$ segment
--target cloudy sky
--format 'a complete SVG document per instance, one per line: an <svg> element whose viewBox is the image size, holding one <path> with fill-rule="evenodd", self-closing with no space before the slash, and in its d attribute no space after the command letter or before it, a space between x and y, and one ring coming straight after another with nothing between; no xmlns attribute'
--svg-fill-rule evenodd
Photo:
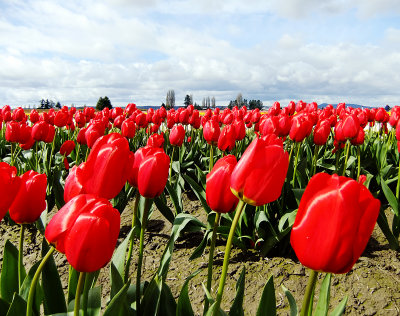
<svg viewBox="0 0 400 316"><path fill-rule="evenodd" d="M115 106L123 106L131 102L141 105L161 105L169 89L175 89L177 106L182 104L186 94L192 94L195 102L201 104L203 97L215 96L217 105L225 105L240 92L247 99L261 99L266 106L277 100L284 106L291 100L298 100L334 103L342 102L376 106L400 104L400 0L234 0L228 1L206 0L61 0L0 0L0 106L7 104L13 106L38 104L40 99L47 98L68 105L95 105L99 97L107 95Z"/></svg>

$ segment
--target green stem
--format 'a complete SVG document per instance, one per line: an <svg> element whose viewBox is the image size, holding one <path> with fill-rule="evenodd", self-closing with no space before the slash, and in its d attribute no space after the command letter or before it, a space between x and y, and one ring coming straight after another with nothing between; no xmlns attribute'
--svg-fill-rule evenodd
<svg viewBox="0 0 400 316"><path fill-rule="evenodd" d="M81 144L77 143L76 156L75 163L76 167L78 164L79 158L78 160L79 156L80 149L80 145Z"/></svg>
<svg viewBox="0 0 400 316"><path fill-rule="evenodd" d="M11 143L11 160L10 165L13 166L14 166L14 154L13 149L14 145L15 144Z"/></svg>
<svg viewBox="0 0 400 316"><path fill-rule="evenodd" d="M295 156L294 168L292 181L292 185L294 188L295 184L295 183L297 168L299 155L301 146L301 142L299 142L295 145L297 145L296 158Z"/></svg>
<svg viewBox="0 0 400 316"><path fill-rule="evenodd" d="M90 273L85 273L85 277L83 293L82 298L82 304L83 316L87 316L88 312L87 314L88 297L91 284L89 283Z"/></svg>
<svg viewBox="0 0 400 316"><path fill-rule="evenodd" d="M171 184L172 178L172 166L173 160L175 149L176 146L173 146L172 153L170 161L169 174L169 181Z"/></svg>
<svg viewBox="0 0 400 316"><path fill-rule="evenodd" d="M216 303L216 307L214 311L214 315L219 315L219 309L222 299L226 278L229 262L231 249L234 235L238 222L245 204L243 200L240 199L238 204L236 208L234 219L233 219L225 248L225 252L223 264L217 296Z"/></svg>
<svg viewBox="0 0 400 316"><path fill-rule="evenodd" d="M212 274L213 262L214 252L217 234L217 229L219 225L219 221L221 216L221 213L216 213L216 215L213 228L211 241L209 253L208 270L207 284L207 288L208 292L211 292L212 278ZM208 310L209 304L207 297L205 295L205 300L203 316L207 311Z"/></svg>
<svg viewBox="0 0 400 316"><path fill-rule="evenodd" d="M360 176L361 168L361 151L360 146L357 146L357 157L358 161L357 170L357 176L356 180L358 181Z"/></svg>
<svg viewBox="0 0 400 316"><path fill-rule="evenodd" d="M400 183L400 158L399 161L398 176L397 183L396 192L396 196L397 200L399 199Z"/></svg>
<svg viewBox="0 0 400 316"><path fill-rule="evenodd" d="M38 142L36 141L35 147L35 151L36 167L36 172L40 173L38 161Z"/></svg>
<svg viewBox="0 0 400 316"><path fill-rule="evenodd" d="M312 310L313 305L312 302L313 295L317 279L318 273L317 271L311 270L308 282L306 289L305 295L304 297L301 311L300 316L303 316L310 315L310 309Z"/></svg>
<svg viewBox="0 0 400 316"><path fill-rule="evenodd" d="M74 309L74 316L79 316L80 302L80 298L82 290L84 286L85 276L86 273L84 272L80 272L80 274L76 290L75 300Z"/></svg>
<svg viewBox="0 0 400 316"><path fill-rule="evenodd" d="M132 234L131 234L129 247L127 260L125 268L124 281L126 284L129 276L129 272L131 260L132 256L134 239L135 235L133 231L132 230ZM137 214L140 196L138 189L135 190L137 190L135 196L135 198L133 206L132 224L132 228L133 230L136 224Z"/></svg>
<svg viewBox="0 0 400 316"><path fill-rule="evenodd" d="M55 249L54 247L50 247L49 251L47 253L38 267L32 280L31 286L30 286L27 304L27 307L26 316L31 316L33 311L32 307L33 305L34 296L36 288L37 283L39 279L41 272L46 263L53 253Z"/></svg>
<svg viewBox="0 0 400 316"><path fill-rule="evenodd" d="M345 159L343 169L342 176L345 176L345 174L347 167L347 163L349 154L349 150L351 145L349 141L347 139L346 146L345 144L346 148Z"/></svg>
<svg viewBox="0 0 400 316"><path fill-rule="evenodd" d="M52 144L52 148L50 157L49 162L49 164L48 169L50 173L51 171L51 167L53 155L55 146L55 141L58 133L56 131L56 134L53 139Z"/></svg>
<svg viewBox="0 0 400 316"><path fill-rule="evenodd" d="M312 165L312 172L311 176L315 175L316 171L316 166L318 157L318 153L319 147L318 145L315 145L314 152L313 160Z"/></svg>
<svg viewBox="0 0 400 316"><path fill-rule="evenodd" d="M136 284L136 313L137 315L141 315L140 310L140 301L141 295L140 291L141 277L141 271L143 258L144 242L144 235L147 223L147 219L150 206L151 202L151 199L147 198L145 198L145 202L143 216L141 226L139 244L139 252L137 269Z"/></svg>
<svg viewBox="0 0 400 316"><path fill-rule="evenodd" d="M210 154L209 169L209 173L211 172L214 164L213 160L214 156L213 150L213 146L211 143L210 148Z"/></svg>
<svg viewBox="0 0 400 316"><path fill-rule="evenodd" d="M24 239L25 225L23 224L21 224L20 235L19 244L18 263L18 272L19 288L21 288L23 281L24 276L23 275L23 247Z"/></svg>

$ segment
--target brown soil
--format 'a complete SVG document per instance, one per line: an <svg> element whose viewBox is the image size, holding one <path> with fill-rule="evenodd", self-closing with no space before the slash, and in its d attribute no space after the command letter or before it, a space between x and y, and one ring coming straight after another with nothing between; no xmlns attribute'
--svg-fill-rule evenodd
<svg viewBox="0 0 400 316"><path fill-rule="evenodd" d="M388 248L388 243L377 225L363 254L350 272L343 275L336 275L332 276L331 297L331 311L347 294L348 298L346 315L400 315L400 254ZM282 285L291 291L300 309L302 300L307 282L309 271L295 260L281 257L267 258L260 257L257 252L251 250L244 252L233 247L222 307L228 311L234 299L236 282L243 268L246 267L246 275L244 305L245 315L255 315L264 285L270 276L273 275L276 292L276 303L279 315L289 315L289 305L282 289ZM202 314L204 292L201 284L206 283L208 254L207 249L201 258L191 261L187 260L203 237L200 233L186 233L176 244L167 279L167 283L171 289L176 299L187 276L200 269L202 270L189 284L189 294L194 311L198 315ZM161 256L170 236L171 226L156 210L149 222L145 240L144 271L142 279L150 281L158 267ZM43 237L31 227L25 237L25 251L24 262L27 269L40 259L40 244ZM0 261L2 261L4 244L7 239L18 247L19 228L7 226L3 220L0 225ZM213 287L213 295L217 287L224 254L224 241L220 240L217 244L214 266ZM205 213L198 201L190 199L184 194L184 207L186 211L205 222ZM62 279L63 284L66 290L68 275L67 262L64 255L56 253L55 257ZM101 273L98 281L102 286L104 307L108 299L109 285L109 270L107 266ZM129 230L132 216L129 206L122 214L120 241L124 238ZM130 274L135 275L136 256L134 254ZM320 273L316 290L317 294L323 277ZM138 253L136 247L133 254Z"/></svg>

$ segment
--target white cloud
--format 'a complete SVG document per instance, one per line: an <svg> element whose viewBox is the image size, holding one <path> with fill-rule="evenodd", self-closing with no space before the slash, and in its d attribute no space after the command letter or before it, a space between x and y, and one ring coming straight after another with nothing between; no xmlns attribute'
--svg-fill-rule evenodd
<svg viewBox="0 0 400 316"><path fill-rule="evenodd" d="M355 7L366 16L369 9L384 12L387 7L376 2L369 5L360 2L300 0L267 2L258 0L224 2L206 1L148 1L107 0L104 4L92 1L68 2L39 0L28 2L16 2L6 7L6 15L0 19L0 102L16 105L37 103L41 98L52 98L66 104L94 104L100 96L108 95L115 105L125 105L129 102L158 105L164 101L167 90L175 88L177 103L183 102L185 94L192 93L199 104L205 95L216 96L217 104L224 105L241 91L246 99L255 98L265 101L301 99L331 102L344 101L371 104L377 102L398 103L400 82L399 27L388 24L382 38L375 41L375 45L334 40L335 34L323 34L331 39L322 44L297 27L302 21L297 20L319 12L324 15L339 15ZM238 14L258 23L252 30L260 29L260 34L249 34L248 26L243 23ZM215 30L214 19L221 12L226 22L218 24L221 29ZM286 22L273 13L297 21L292 24L279 25ZM309 29L318 31L318 20ZM251 44L245 41L250 37L254 38ZM264 28L266 22L272 25Z"/></svg>

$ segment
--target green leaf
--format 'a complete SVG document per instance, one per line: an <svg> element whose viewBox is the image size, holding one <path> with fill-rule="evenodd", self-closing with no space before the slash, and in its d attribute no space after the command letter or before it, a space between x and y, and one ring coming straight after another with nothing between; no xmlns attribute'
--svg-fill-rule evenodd
<svg viewBox="0 0 400 316"><path fill-rule="evenodd" d="M167 191L169 194L172 202L175 208L176 212L176 214L178 214L182 213L182 209L181 209L176 190L167 182L166 187Z"/></svg>
<svg viewBox="0 0 400 316"><path fill-rule="evenodd" d="M319 297L315 311L316 315L321 316L323 315L326 316L328 312L329 307L330 293L331 277L331 273L327 273L321 285Z"/></svg>
<svg viewBox="0 0 400 316"><path fill-rule="evenodd" d="M271 276L264 287L261 299L258 308L256 315L257 316L264 316L262 315L275 316L276 314L276 302L274 285L273 280L273 276Z"/></svg>
<svg viewBox="0 0 400 316"><path fill-rule="evenodd" d="M6 316L18 316L25 315L26 313L27 304L26 302L19 294L15 293L14 294L10 307Z"/></svg>
<svg viewBox="0 0 400 316"><path fill-rule="evenodd" d="M398 203L397 199L393 193L387 185L381 176L381 185L383 192L395 215L395 216L399 217L399 214Z"/></svg>
<svg viewBox="0 0 400 316"><path fill-rule="evenodd" d="M87 315L90 316L100 316L101 308L101 288L102 287L98 286L90 289L88 294L87 311ZM74 310L75 299L68 303L70 304L68 306L68 311L70 312ZM81 305L82 303L82 297L81 299Z"/></svg>
<svg viewBox="0 0 400 316"><path fill-rule="evenodd" d="M189 260L193 260L201 256L203 253L206 247L211 236L212 231L211 230L207 230L205 233L203 238L200 244L199 245L192 254L189 259Z"/></svg>
<svg viewBox="0 0 400 316"><path fill-rule="evenodd" d="M1 298L5 300L6 302L11 303L14 298L14 293L19 293L18 272L18 249L8 240L7 240L4 247L3 258L3 262L0 277L0 282Z"/></svg>
<svg viewBox="0 0 400 316"><path fill-rule="evenodd" d="M243 303L244 292L245 280L245 267L243 267L242 271L237 281L236 286L236 295L233 303L230 310L229 315L232 316L244 316Z"/></svg>
<svg viewBox="0 0 400 316"><path fill-rule="evenodd" d="M142 315L156 315L160 301L161 292L162 290L162 286L163 282L161 278L156 274L146 289L143 296L141 303L141 309Z"/></svg>
<svg viewBox="0 0 400 316"><path fill-rule="evenodd" d="M206 197L204 189L197 184L191 177L185 174L182 175L186 182L188 182L192 189L195 194L200 201L203 207L207 213L210 213L212 211L208 205L206 201Z"/></svg>
<svg viewBox="0 0 400 316"><path fill-rule="evenodd" d="M176 310L176 316L194 316L194 312L193 311L188 293L188 285L190 280L198 274L201 270L197 270L197 271L187 277L181 289Z"/></svg>
<svg viewBox="0 0 400 316"><path fill-rule="evenodd" d="M191 231L198 231L206 226L195 217L189 214L180 213L176 217L172 229L171 236L160 262L160 265L157 272L160 278L165 279L169 269L169 265L171 260L175 242L179 237L181 232L191 228Z"/></svg>
<svg viewBox="0 0 400 316"><path fill-rule="evenodd" d="M26 301L28 301L29 291L31 286L32 280L40 263L40 261L34 264L29 271L29 272L25 278L21 287L19 291L19 295ZM43 298L43 292L41 287L39 283L36 286L34 301L33 305L33 309L38 315Z"/></svg>
<svg viewBox="0 0 400 316"><path fill-rule="evenodd" d="M175 217L172 211L171 210L160 196L154 199L154 202L157 207L163 216L171 223L173 223Z"/></svg>
<svg viewBox="0 0 400 316"><path fill-rule="evenodd" d="M68 307L74 299L75 297L76 289L78 282L79 276L79 272L78 272L71 266L69 266L69 270L68 289L67 301Z"/></svg>
<svg viewBox="0 0 400 316"><path fill-rule="evenodd" d="M112 262L114 266L122 278L124 277L125 271L125 264L126 254L130 240L131 236L133 233L133 229L131 229L129 233L127 235L124 240L117 248L112 258Z"/></svg>
<svg viewBox="0 0 400 316"><path fill-rule="evenodd" d="M51 256L46 263L43 268L42 273L42 283L44 298L44 308L45 314L51 314L55 313L66 312L67 310L64 293L61 282L59 274L53 256ZM49 249L47 242L43 238L42 247L42 258L46 254Z"/></svg>
<svg viewBox="0 0 400 316"><path fill-rule="evenodd" d="M10 305L9 303L4 300L0 298L0 316L6 316L7 313L9 309Z"/></svg>
<svg viewBox="0 0 400 316"><path fill-rule="evenodd" d="M128 307L126 303L126 299L127 293L129 287L129 283L127 283L121 288L119 292L115 294L110 302L107 307L103 315L104 316L123 316L132 314L134 312L129 308L128 310Z"/></svg>
<svg viewBox="0 0 400 316"><path fill-rule="evenodd" d="M124 286L123 278L122 277L115 266L113 262L111 262L111 269L110 267L111 273L111 284L110 297L111 301L113 299L115 295L117 295Z"/></svg>
<svg viewBox="0 0 400 316"><path fill-rule="evenodd" d="M162 288L160 298L160 303L158 309L158 315L172 316L176 316L176 311L177 305L173 296L171 290L168 285L164 282L163 281Z"/></svg>
<svg viewBox="0 0 400 316"><path fill-rule="evenodd" d="M400 249L399 248L399 244L398 240L393 234L389 227L389 225L383 208L382 207L378 216L377 222L381 230L387 239L389 243L390 248L394 250Z"/></svg>
<svg viewBox="0 0 400 316"><path fill-rule="evenodd" d="M298 315L298 311L296 302L293 296L289 290L285 287L282 284L282 288L288 300L290 308L290 316L296 316Z"/></svg>
<svg viewBox="0 0 400 316"><path fill-rule="evenodd" d="M347 295L336 307L332 313L331 312L330 316L340 316L344 313L346 306L348 298Z"/></svg>

